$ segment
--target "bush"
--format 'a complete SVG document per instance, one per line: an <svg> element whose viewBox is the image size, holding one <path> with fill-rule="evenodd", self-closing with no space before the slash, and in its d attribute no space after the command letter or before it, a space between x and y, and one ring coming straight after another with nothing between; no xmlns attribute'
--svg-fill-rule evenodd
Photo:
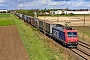
<svg viewBox="0 0 90 60"><path fill-rule="evenodd" d="M60 14L63 15L65 15L65 13Z"/></svg>
<svg viewBox="0 0 90 60"><path fill-rule="evenodd" d="M73 13L69 13L70 16L74 16L74 14Z"/></svg>
<svg viewBox="0 0 90 60"><path fill-rule="evenodd" d="M3 13L6 13L6 11L3 11Z"/></svg>
<svg viewBox="0 0 90 60"><path fill-rule="evenodd" d="M7 12L8 13L10 13L9 9Z"/></svg>
<svg viewBox="0 0 90 60"><path fill-rule="evenodd" d="M1 14L3 12L1 11L0 11Z"/></svg>

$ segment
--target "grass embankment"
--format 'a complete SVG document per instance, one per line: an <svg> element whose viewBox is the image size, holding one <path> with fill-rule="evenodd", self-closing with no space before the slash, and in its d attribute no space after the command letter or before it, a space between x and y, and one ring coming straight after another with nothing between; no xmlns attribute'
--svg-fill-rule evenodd
<svg viewBox="0 0 90 60"><path fill-rule="evenodd" d="M78 30L80 40L81 38L82 40L88 42L86 43L90 43L90 37L89 39L90 35L90 26L84 26L86 27L80 26L74 26L75 29Z"/></svg>
<svg viewBox="0 0 90 60"><path fill-rule="evenodd" d="M84 26L86 27L80 26L76 26L78 27L73 27L76 29L80 32L89 36L90 36L90 26Z"/></svg>
<svg viewBox="0 0 90 60"><path fill-rule="evenodd" d="M8 13L0 13L0 18L9 17L10 17L10 14Z"/></svg>
<svg viewBox="0 0 90 60"><path fill-rule="evenodd" d="M0 16L0 26L8 26L13 25L13 23L11 19L10 14L6 14L5 12L5 14L1 13Z"/></svg>
<svg viewBox="0 0 90 60"><path fill-rule="evenodd" d="M25 46L27 51L30 58L30 60L65 60L63 56L64 56L62 52L63 51L58 51L58 52L54 50L56 49L51 48L48 43L48 42L41 38L43 38L44 37L39 37L43 35L37 30L39 29L34 28L29 26L19 19L15 18L15 16L13 15L11 15L12 19L14 22L19 32Z"/></svg>

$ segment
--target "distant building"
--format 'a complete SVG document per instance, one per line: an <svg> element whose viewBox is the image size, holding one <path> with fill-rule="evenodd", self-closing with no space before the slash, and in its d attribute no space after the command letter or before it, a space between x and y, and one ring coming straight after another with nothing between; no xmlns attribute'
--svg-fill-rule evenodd
<svg viewBox="0 0 90 60"><path fill-rule="evenodd" d="M74 14L90 14L90 11L64 11L65 14L73 13Z"/></svg>
<svg viewBox="0 0 90 60"><path fill-rule="evenodd" d="M0 9L0 12L7 12L9 10L4 9Z"/></svg>
<svg viewBox="0 0 90 60"><path fill-rule="evenodd" d="M47 12L45 12L45 14L50 14Z"/></svg>
<svg viewBox="0 0 90 60"><path fill-rule="evenodd" d="M50 14L62 14L64 12L62 10L59 10L55 11L50 11Z"/></svg>
<svg viewBox="0 0 90 60"><path fill-rule="evenodd" d="M83 10L85 9L77 10L65 10L61 9L63 10L54 10L50 11L50 14L60 14L64 13L67 14L71 13L76 14L90 14L90 10Z"/></svg>

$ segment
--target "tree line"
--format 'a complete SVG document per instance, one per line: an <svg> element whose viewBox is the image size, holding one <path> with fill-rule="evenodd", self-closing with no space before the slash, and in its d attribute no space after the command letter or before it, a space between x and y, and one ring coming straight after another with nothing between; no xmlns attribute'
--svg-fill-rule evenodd
<svg viewBox="0 0 90 60"><path fill-rule="evenodd" d="M45 14L45 12L50 12L49 9L47 11L46 8L43 10L36 9L34 10L25 10L21 9L17 10L17 12L23 14L28 15L33 17L44 16Z"/></svg>
<svg viewBox="0 0 90 60"><path fill-rule="evenodd" d="M64 13L60 14L50 14L50 13L51 9L46 9L46 8L42 10L36 9L32 10L28 10L20 9L15 11L18 13L25 14L26 15L34 17L43 16L74 16L74 14L73 13L67 14ZM49 13L49 14L46 14L46 12Z"/></svg>

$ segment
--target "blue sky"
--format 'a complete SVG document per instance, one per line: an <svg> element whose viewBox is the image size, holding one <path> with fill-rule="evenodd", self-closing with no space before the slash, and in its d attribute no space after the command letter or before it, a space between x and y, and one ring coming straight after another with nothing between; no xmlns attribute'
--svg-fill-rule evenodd
<svg viewBox="0 0 90 60"><path fill-rule="evenodd" d="M0 0L0 9L9 9L7 10L12 9L42 9L46 8L49 9L58 8L59 9L63 8L76 9L90 9L90 0Z"/></svg>

